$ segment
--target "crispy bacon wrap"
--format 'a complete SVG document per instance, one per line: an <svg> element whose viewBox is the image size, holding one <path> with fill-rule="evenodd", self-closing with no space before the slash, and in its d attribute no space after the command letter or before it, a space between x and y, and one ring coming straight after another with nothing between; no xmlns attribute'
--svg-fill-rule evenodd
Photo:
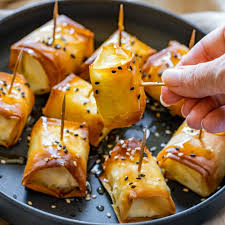
<svg viewBox="0 0 225 225"><path fill-rule="evenodd" d="M170 194L170 191L158 166L155 160L151 155L146 146L145 148L144 157L141 172L138 174L138 163L140 152L141 142L134 138L132 138L124 141L120 140L107 157L103 165L104 171L100 176L100 179L110 195L113 202L113 207L118 219L122 223L143 221L170 215L175 213L175 206Z"/></svg>
<svg viewBox="0 0 225 225"><path fill-rule="evenodd" d="M201 196L205 197L211 194L219 185L223 178L225 174L225 135L220 135L208 133L206 131L202 131L201 139L199 139L199 131L191 129L187 125L185 121L179 128L171 139L167 145L159 154L157 158L159 165L163 170L165 175L170 179L175 180L187 187Z"/></svg>
<svg viewBox="0 0 225 225"><path fill-rule="evenodd" d="M95 61L90 67L90 73L94 94L98 109L103 119L105 126L110 129L123 127L127 127L139 121L141 118L145 109L146 99L144 89L141 85L141 74L139 70L139 65L134 54L130 50L110 44L106 46L102 47L101 51Z"/></svg>
<svg viewBox="0 0 225 225"><path fill-rule="evenodd" d="M19 53L23 48L23 55L21 63L20 62L19 72L25 76L35 94L43 94L49 92L52 87L64 79L69 74L73 72L77 72L79 67L85 58L89 57L92 53L94 49L93 38L94 36L92 32L64 15L60 15L57 19L56 38L52 45L53 21L47 23L24 38L11 46L10 67L12 71L14 67Z"/></svg>
<svg viewBox="0 0 225 225"><path fill-rule="evenodd" d="M11 146L17 143L17 142L20 137L26 123L28 117L31 111L34 104L34 96L32 91L29 86L29 85L22 75L17 74L10 94L8 94L13 76L11 74L0 72L0 132L1 130L0 139L0 145L7 147Z"/></svg>
<svg viewBox="0 0 225 225"><path fill-rule="evenodd" d="M162 82L161 76L162 76L163 71L169 68L175 67L179 62L181 60L182 56L188 53L189 49L185 46L176 41L170 41L169 43L169 47L166 48L161 51L150 57L149 58L143 68L143 75L142 77L144 82ZM158 86L152 87L154 86L147 86L146 85L145 90L149 96L153 97L156 100L160 101L161 89L162 88ZM174 105L170 106L169 107L172 115L177 115L182 116L181 113L181 107L183 104L183 100Z"/></svg>
<svg viewBox="0 0 225 225"><path fill-rule="evenodd" d="M60 138L61 120L43 117L41 117L35 125L32 131L28 155L28 160L25 169L22 184L27 187L36 191L40 192L60 198L77 197L85 196L86 186L87 163L89 151L88 129L87 125L69 121L65 121L64 126L64 136L61 142Z"/></svg>
<svg viewBox="0 0 225 225"><path fill-rule="evenodd" d="M71 74L64 80L60 83L53 87L51 90L50 96L47 102L45 107L43 109L43 114L48 117L55 118L61 118L61 107L65 93L66 95L66 106L67 104L65 115L65 119L69 121L80 122L87 122L89 130L89 136L90 142L93 146L97 146L104 137L109 133L109 129L104 128L104 124L102 119L100 115L97 110L96 102L94 97L91 84L77 76L73 74Z"/></svg>
<svg viewBox="0 0 225 225"><path fill-rule="evenodd" d="M156 50L147 45L135 37L125 31L122 31L122 36L121 41L122 47L124 47L134 52L135 54L140 67L141 68L147 60L149 56L150 56L156 53ZM78 72L79 76L86 80L90 80L89 70L89 66L93 63L99 54L101 50L102 47L113 43L116 44L118 43L118 30L112 34L86 61L80 67Z"/></svg>

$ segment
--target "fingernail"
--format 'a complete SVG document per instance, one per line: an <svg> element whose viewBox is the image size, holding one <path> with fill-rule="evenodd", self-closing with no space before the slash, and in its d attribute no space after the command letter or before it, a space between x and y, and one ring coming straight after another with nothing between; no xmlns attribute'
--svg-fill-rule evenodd
<svg viewBox="0 0 225 225"><path fill-rule="evenodd" d="M160 96L160 100L161 104L165 107L169 107L171 105L166 104L163 100L161 94Z"/></svg>
<svg viewBox="0 0 225 225"><path fill-rule="evenodd" d="M181 109L181 113L184 118L186 118L187 114L186 116L183 111L183 106L185 105L182 105Z"/></svg>
<svg viewBox="0 0 225 225"><path fill-rule="evenodd" d="M164 83L168 86L179 86L180 82L180 78L182 73L182 70L178 69L169 69L165 70L162 76L162 79Z"/></svg>

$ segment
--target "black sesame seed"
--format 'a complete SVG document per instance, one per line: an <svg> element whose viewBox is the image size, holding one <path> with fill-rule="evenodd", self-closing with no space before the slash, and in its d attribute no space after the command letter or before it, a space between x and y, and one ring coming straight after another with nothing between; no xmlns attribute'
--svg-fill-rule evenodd
<svg viewBox="0 0 225 225"><path fill-rule="evenodd" d="M62 148L65 149L66 149L66 146L64 144Z"/></svg>
<svg viewBox="0 0 225 225"><path fill-rule="evenodd" d="M133 63L135 63L135 59L134 58Z"/></svg>
<svg viewBox="0 0 225 225"><path fill-rule="evenodd" d="M120 66L118 66L118 70L122 70L122 67Z"/></svg>
<svg viewBox="0 0 225 225"><path fill-rule="evenodd" d="M69 129L66 129L66 132L69 133Z"/></svg>
<svg viewBox="0 0 225 225"><path fill-rule="evenodd" d="M140 99L140 93L137 98Z"/></svg>
<svg viewBox="0 0 225 225"><path fill-rule="evenodd" d="M3 95L7 95L6 94L3 90L2 93ZM22 95L22 97L23 97L23 96Z"/></svg>
<svg viewBox="0 0 225 225"><path fill-rule="evenodd" d="M177 147L174 149L178 150L181 148Z"/></svg>
<svg viewBox="0 0 225 225"><path fill-rule="evenodd" d="M148 74L148 78L151 78L151 74Z"/></svg>
<svg viewBox="0 0 225 225"><path fill-rule="evenodd" d="M79 88L75 88L74 91L77 92L79 91Z"/></svg>
<svg viewBox="0 0 225 225"><path fill-rule="evenodd" d="M26 81L25 85L30 88L30 84L27 82Z"/></svg>
<svg viewBox="0 0 225 225"><path fill-rule="evenodd" d="M67 86L66 91L69 91L70 89L70 87L68 87Z"/></svg>
<svg viewBox="0 0 225 225"><path fill-rule="evenodd" d="M21 88L19 87L16 88L18 89L16 90L21 91Z"/></svg>
<svg viewBox="0 0 225 225"><path fill-rule="evenodd" d="M136 161L136 164L139 164L139 161Z"/></svg>
<svg viewBox="0 0 225 225"><path fill-rule="evenodd" d="M82 124L80 124L80 128L83 128L84 125Z"/></svg>
<svg viewBox="0 0 225 225"><path fill-rule="evenodd" d="M25 97L25 93L23 92L21 92L21 96L24 98Z"/></svg>
<svg viewBox="0 0 225 225"><path fill-rule="evenodd" d="M124 179L126 182L128 180L128 176L127 175Z"/></svg>
<svg viewBox="0 0 225 225"><path fill-rule="evenodd" d="M90 113L90 111L91 110L87 109L87 113Z"/></svg>
<svg viewBox="0 0 225 225"><path fill-rule="evenodd" d="M177 58L178 58L178 54L174 54L174 57Z"/></svg>
<svg viewBox="0 0 225 225"><path fill-rule="evenodd" d="M78 137L77 136L79 135L75 133L74 136Z"/></svg>
<svg viewBox="0 0 225 225"><path fill-rule="evenodd" d="M145 174L140 174L141 177L145 177Z"/></svg>
<svg viewBox="0 0 225 225"><path fill-rule="evenodd" d="M116 73L116 71L114 70L112 70L112 73Z"/></svg>
<svg viewBox="0 0 225 225"><path fill-rule="evenodd" d="M132 185L131 187L132 189L136 188L136 185Z"/></svg>
<svg viewBox="0 0 225 225"><path fill-rule="evenodd" d="M143 79L146 75L146 73L143 73L142 77Z"/></svg>
<svg viewBox="0 0 225 225"><path fill-rule="evenodd" d="M59 144L59 141L56 140L55 143L58 144Z"/></svg>
<svg viewBox="0 0 225 225"><path fill-rule="evenodd" d="M56 49L61 49L61 45L59 44L57 44L53 47Z"/></svg>
<svg viewBox="0 0 225 225"><path fill-rule="evenodd" d="M125 160L125 157L121 156L123 157L120 157L121 160Z"/></svg>
<svg viewBox="0 0 225 225"><path fill-rule="evenodd" d="M64 153L68 153L68 150L66 149L65 148Z"/></svg>
<svg viewBox="0 0 225 225"><path fill-rule="evenodd" d="M104 206L100 205L99 205L95 207L97 208L96 209L100 211L104 211Z"/></svg>
<svg viewBox="0 0 225 225"><path fill-rule="evenodd" d="M86 140L88 138L84 137L83 136L83 140Z"/></svg>
<svg viewBox="0 0 225 225"><path fill-rule="evenodd" d="M101 132L100 135L100 137L104 134Z"/></svg>
<svg viewBox="0 0 225 225"><path fill-rule="evenodd" d="M191 157L195 157L196 155L193 153L190 154Z"/></svg>
<svg viewBox="0 0 225 225"><path fill-rule="evenodd" d="M97 94L100 92L97 90L94 92Z"/></svg>
<svg viewBox="0 0 225 225"><path fill-rule="evenodd" d="M66 51L66 47L63 47L63 50Z"/></svg>
<svg viewBox="0 0 225 225"><path fill-rule="evenodd" d="M87 103L88 102L83 102L83 105L86 105Z"/></svg>
<svg viewBox="0 0 225 225"><path fill-rule="evenodd" d="M136 177L137 180L141 180L141 177Z"/></svg>
<svg viewBox="0 0 225 225"><path fill-rule="evenodd" d="M60 149L62 146L60 143L59 145Z"/></svg>
<svg viewBox="0 0 225 225"><path fill-rule="evenodd" d="M169 68L170 67L168 63L166 63L166 67Z"/></svg>
<svg viewBox="0 0 225 225"><path fill-rule="evenodd" d="M159 77L161 77L163 73L163 71L160 71L158 74Z"/></svg>
<svg viewBox="0 0 225 225"><path fill-rule="evenodd" d="M129 185L132 185L133 183L134 182L130 182Z"/></svg>
<svg viewBox="0 0 225 225"><path fill-rule="evenodd" d="M104 193L104 189L102 187L98 187L97 190L98 194L103 195Z"/></svg>
<svg viewBox="0 0 225 225"><path fill-rule="evenodd" d="M145 151L143 154L143 157L148 157L147 153Z"/></svg>
<svg viewBox="0 0 225 225"><path fill-rule="evenodd" d="M3 87L1 87L0 90L3 91Z"/></svg>
<svg viewBox="0 0 225 225"><path fill-rule="evenodd" d="M133 69L131 65L130 68L131 72Z"/></svg>
<svg viewBox="0 0 225 225"><path fill-rule="evenodd" d="M71 56L71 58L75 59L76 58L74 54L69 55Z"/></svg>
<svg viewBox="0 0 225 225"><path fill-rule="evenodd" d="M96 85L100 84L100 82L95 82Z"/></svg>
<svg viewBox="0 0 225 225"><path fill-rule="evenodd" d="M130 89L131 91L134 90L134 87L131 87Z"/></svg>

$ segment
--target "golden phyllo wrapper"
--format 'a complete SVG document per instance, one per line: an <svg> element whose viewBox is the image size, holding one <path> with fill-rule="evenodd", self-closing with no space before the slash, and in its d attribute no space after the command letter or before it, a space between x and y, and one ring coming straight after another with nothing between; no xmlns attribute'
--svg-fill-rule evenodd
<svg viewBox="0 0 225 225"><path fill-rule="evenodd" d="M98 56L94 62L90 67L90 75L97 106L106 127L112 129L112 128L127 127L139 121L141 118L145 109L146 99L144 89L141 85L142 81L141 78L141 74L139 70L139 65L133 52L124 48L111 44L102 48Z"/></svg>
<svg viewBox="0 0 225 225"><path fill-rule="evenodd" d="M61 107L65 93L66 95L66 104L65 119L69 121L80 122L87 122L89 130L89 136L90 142L93 146L97 146L104 137L109 133L109 129L104 128L104 124L102 119L100 115L97 110L96 102L94 97L91 84L77 76L73 74L71 74L64 80L60 83L53 87L51 91L50 96L45 107L43 109L43 114L48 117L55 118L61 118Z"/></svg>
<svg viewBox="0 0 225 225"><path fill-rule="evenodd" d="M32 131L28 155L28 160L25 169L22 184L27 187L36 191L40 192L60 198L75 197L85 196L86 188L87 160L88 160L89 149L88 128L85 124L76 123L71 121L64 121L64 131L63 142L60 138L61 120L51 118L41 117L35 125Z"/></svg>
<svg viewBox="0 0 225 225"><path fill-rule="evenodd" d="M6 73L0 72L0 129L1 133L0 138L0 145L7 147L11 146L16 144L21 135L30 113L34 104L34 97L33 93L24 77L18 74L17 74L11 90L10 95L9 92L10 86L12 81L13 75Z"/></svg>
<svg viewBox="0 0 225 225"><path fill-rule="evenodd" d="M209 133L203 130L202 133L201 138L199 138L199 131L192 129L187 126L185 121L179 128L173 136L167 145L159 154L157 158L159 165L169 179L175 180L187 187L198 194L204 197L209 195L216 190L225 175L225 136Z"/></svg>
<svg viewBox="0 0 225 225"><path fill-rule="evenodd" d="M23 55L18 72L24 75L30 84L35 94L41 94L48 93L52 87L64 79L69 73L77 72L79 67L85 59L91 55L94 49L93 38L94 37L93 33L81 25L69 18L61 14L57 19L56 35L54 43L52 45L53 21L47 23L24 38L11 46L10 67L13 71L19 53L23 48Z"/></svg>
<svg viewBox="0 0 225 225"><path fill-rule="evenodd" d="M119 221L123 223L130 222L135 222L149 220L156 218L164 217L175 213L175 206L171 196L170 191L158 166L155 160L151 155L145 146L144 155L141 172L138 172L138 165L140 156L141 142L134 138L129 139L124 141L120 140L107 157L103 165L104 171L100 176L100 178L104 186L107 190L111 197L113 202L113 207Z"/></svg>
<svg viewBox="0 0 225 225"><path fill-rule="evenodd" d="M169 43L169 47L161 51L150 57L146 63L143 68L143 81L146 82L162 82L161 76L162 76L164 70L175 67L179 62L183 56L184 55L188 53L189 49L185 46L175 41L170 41ZM155 100L160 101L161 89L161 87L157 86L147 86L146 85L145 90L149 96L153 97ZM178 115L182 116L181 113L181 107L183 104L183 100L181 100L181 101L174 105L168 107L170 110L172 115Z"/></svg>
<svg viewBox="0 0 225 225"><path fill-rule="evenodd" d="M142 68L142 67L147 60L149 56L150 56L156 53L156 50L147 45L135 37L125 31L122 31L121 42L122 47L126 48L134 52L136 56L136 58L139 64L140 68ZM116 44L118 43L118 39L119 31L116 31L91 55L91 57L86 60L81 66L78 73L79 75L80 76L86 80L90 80L89 69L89 65L91 65L95 60L99 54L103 46L104 46L114 43L112 44Z"/></svg>

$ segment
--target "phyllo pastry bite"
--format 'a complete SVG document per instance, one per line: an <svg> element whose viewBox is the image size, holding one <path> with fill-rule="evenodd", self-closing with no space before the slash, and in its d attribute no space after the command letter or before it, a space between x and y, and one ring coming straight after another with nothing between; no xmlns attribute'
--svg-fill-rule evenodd
<svg viewBox="0 0 225 225"><path fill-rule="evenodd" d="M187 125L185 121L179 128L171 139L167 145L159 154L157 158L159 165L162 169L167 178L177 181L203 197L205 197L209 195L216 190L225 175L225 136L209 133L203 130L200 140L199 138L199 131L191 129Z"/></svg>
<svg viewBox="0 0 225 225"><path fill-rule="evenodd" d="M13 83L12 88L9 95L9 91L11 84L13 76L11 74L0 72L0 132L1 130L0 137L0 145L7 147L11 146L16 144L21 135L30 113L34 104L34 96L32 91L29 86L29 85L22 75L17 74Z"/></svg>
<svg viewBox="0 0 225 225"><path fill-rule="evenodd" d="M175 206L170 194L170 191L158 166L155 160L151 155L147 148L145 146L141 173L138 172L138 163L141 146L141 142L134 138L131 138L127 140L120 140L107 157L103 165L104 171L100 176L100 179L110 195L113 202L113 207L119 221L123 223L150 220L154 218L158 218L170 215L175 213Z"/></svg>
<svg viewBox="0 0 225 225"><path fill-rule="evenodd" d="M93 45L93 33L81 25L64 15L60 15L57 19L56 34L54 44L52 39L53 27L53 20L47 23L24 38L11 46L10 67L13 71L20 49L24 49L23 57L18 71L25 76L35 94L43 94L49 92L51 87L52 87L61 81L69 74L77 71L82 62L91 55L94 49Z"/></svg>
<svg viewBox="0 0 225 225"><path fill-rule="evenodd" d="M111 128L127 127L139 121L141 118L145 109L146 99L144 89L141 85L142 81L141 78L141 74L139 70L139 65L133 52L125 48L110 44L111 45L104 46L95 61L90 67L90 75L94 93L98 109L103 119L104 123L107 128Z"/></svg>
<svg viewBox="0 0 225 225"><path fill-rule="evenodd" d="M60 198L75 197L85 196L86 188L86 182L87 164L89 149L88 129L87 125L64 120L64 136L62 142L60 136L61 120L51 118L41 117L35 125L32 131L28 155L28 160L25 169L22 184L27 187L36 191L40 192Z"/></svg>
<svg viewBox="0 0 225 225"><path fill-rule="evenodd" d="M183 55L187 54L189 50L185 45L183 45L176 41L169 41L169 46L161 51L150 57L146 63L143 68L143 75L142 77L144 82L162 82L161 76L162 76L164 70L174 67L178 64L181 59ZM146 85L145 90L149 96L153 97L155 100L160 101L161 89L161 87L157 86L147 86ZM172 115L178 115L182 116L181 113L181 107L183 103L183 99L181 101L174 105L168 107L170 110Z"/></svg>
<svg viewBox="0 0 225 225"><path fill-rule="evenodd" d="M121 46L134 52L135 53L137 62L139 63L139 67L142 68L142 67L149 57L150 56L156 53L156 50L152 48L138 39L134 36L130 34L125 31L122 31L121 36ZM91 65L95 60L99 54L103 46L105 46L111 44L118 44L119 32L118 30L112 34L96 51L92 54L90 58L87 59L80 67L78 72L79 76L86 80L90 80L89 69L89 65Z"/></svg>
<svg viewBox="0 0 225 225"><path fill-rule="evenodd" d="M66 108L65 119L69 121L82 122L87 122L89 130L89 137L90 143L94 146L98 146L99 142L109 133L109 129L104 128L104 124L102 119L100 115L97 110L96 102L94 97L91 84L77 76L73 74L71 74L64 80L60 83L53 87L51 91L50 96L45 107L43 109L43 114L48 117L55 118L61 118L61 107L65 93L67 96L67 106Z"/></svg>

